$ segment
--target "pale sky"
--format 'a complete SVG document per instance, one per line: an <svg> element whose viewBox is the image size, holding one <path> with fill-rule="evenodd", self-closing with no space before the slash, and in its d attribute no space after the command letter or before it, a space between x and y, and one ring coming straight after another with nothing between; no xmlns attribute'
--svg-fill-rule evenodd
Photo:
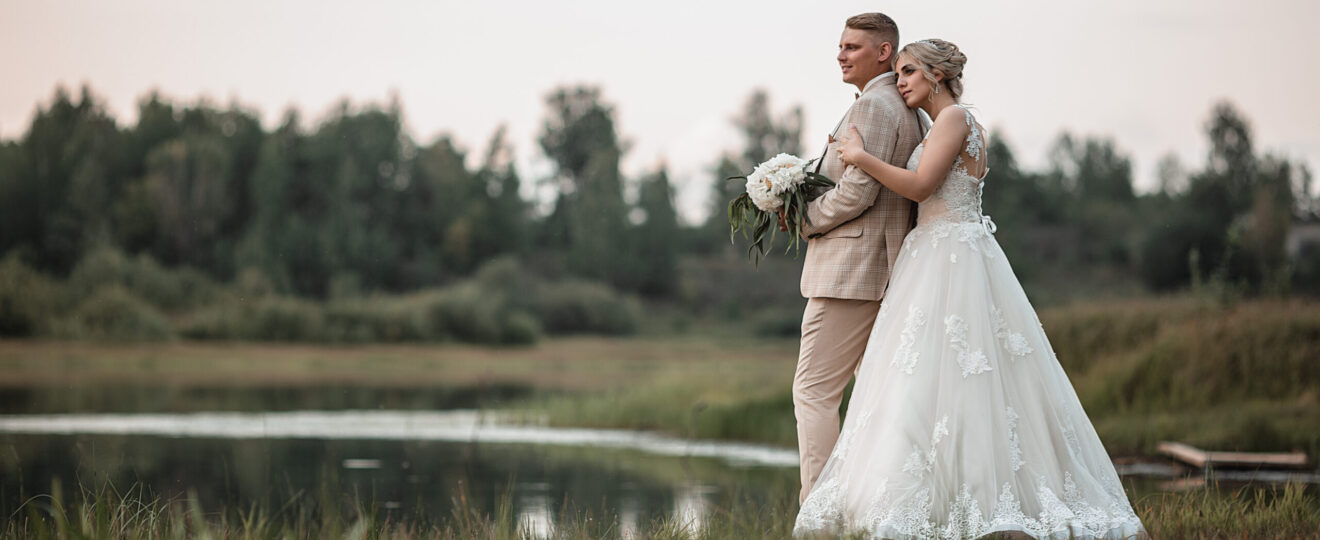
<svg viewBox="0 0 1320 540"><path fill-rule="evenodd" d="M1174 152L1188 170L1202 167L1207 147L1203 130L1213 104L1228 98L1250 119L1256 146L1320 169L1320 32L1320 3L1313 0L1263 0L1247 3L1218 0L1114 0L1103 2L1019 0L868 2L726 2L679 0L649 5L615 0L506 1L172 0L0 0L0 138L12 139L24 133L38 104L47 104L60 83L72 90L88 83L122 124L134 123L137 100L154 89L181 105L205 98L221 106L235 101L258 112L269 129L288 107L297 107L311 124L344 97L359 105L400 99L410 134L423 145L446 133L476 157L500 124L509 128L526 185L551 171L535 140L545 113L544 96L559 84L597 84L615 108L619 131L632 144L622 167L633 178L667 162L681 214L692 220L706 213L711 169L721 151L740 148L739 136L729 122L755 87L767 90L777 113L799 104L805 108L807 153L812 155L849 105L855 89L841 82L835 56L843 21L852 14L880 10L898 20L904 42L933 36L956 42L968 56L965 97L994 136L1004 137L1027 168L1042 169L1049 145L1061 131L1113 137L1132 159L1139 190L1153 187L1158 158Z"/></svg>

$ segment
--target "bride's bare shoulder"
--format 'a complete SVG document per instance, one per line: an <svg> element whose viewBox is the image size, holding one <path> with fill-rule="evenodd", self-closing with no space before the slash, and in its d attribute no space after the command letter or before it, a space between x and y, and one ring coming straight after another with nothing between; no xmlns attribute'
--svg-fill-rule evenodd
<svg viewBox="0 0 1320 540"><path fill-rule="evenodd" d="M943 137L954 139L962 139L970 132L975 121L963 108L955 106L949 106L935 118L931 128L932 136L937 134Z"/></svg>

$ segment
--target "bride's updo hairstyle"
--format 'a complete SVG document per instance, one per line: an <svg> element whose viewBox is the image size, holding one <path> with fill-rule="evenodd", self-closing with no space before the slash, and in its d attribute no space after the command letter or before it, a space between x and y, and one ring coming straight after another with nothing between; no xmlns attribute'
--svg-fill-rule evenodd
<svg viewBox="0 0 1320 540"><path fill-rule="evenodd" d="M967 58L954 43L938 39L925 39L905 45L894 58L895 69L899 55L905 54L915 60L927 80L933 85L939 86L936 76L943 76L943 84L950 92L955 101L958 101L963 92L962 74Z"/></svg>

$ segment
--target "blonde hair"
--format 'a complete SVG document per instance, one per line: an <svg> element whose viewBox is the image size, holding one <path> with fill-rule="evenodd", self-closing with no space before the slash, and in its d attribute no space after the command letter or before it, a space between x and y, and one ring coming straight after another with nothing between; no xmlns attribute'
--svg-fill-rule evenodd
<svg viewBox="0 0 1320 540"><path fill-rule="evenodd" d="M899 55L906 54L916 62L927 80L934 85L942 84L936 77L942 77L942 81L957 103L963 92L962 74L967 58L955 44L941 39L924 39L905 45L894 57L895 68Z"/></svg>
<svg viewBox="0 0 1320 540"><path fill-rule="evenodd" d="M845 28L865 31L873 35L876 39L875 43L878 47L879 43L889 42L892 50L897 48L899 43L899 32L896 22L888 16L882 13L875 12L856 15L849 18L845 22Z"/></svg>

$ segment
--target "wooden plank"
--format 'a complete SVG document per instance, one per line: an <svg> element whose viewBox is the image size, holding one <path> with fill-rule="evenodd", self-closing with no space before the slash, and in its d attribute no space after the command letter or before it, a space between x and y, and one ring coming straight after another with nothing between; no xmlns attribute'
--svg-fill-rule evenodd
<svg viewBox="0 0 1320 540"><path fill-rule="evenodd" d="M1305 468L1308 463L1306 454L1302 452L1278 453L1220 452L1208 452L1182 443L1165 441L1157 444L1157 451L1180 461L1199 468L1210 466L1262 467L1285 468Z"/></svg>
<svg viewBox="0 0 1320 540"><path fill-rule="evenodd" d="M1157 451L1178 460L1196 467L1201 468L1205 467L1209 456L1203 451L1182 443L1165 441L1157 444Z"/></svg>
<svg viewBox="0 0 1320 540"><path fill-rule="evenodd" d="M1208 452L1209 462L1215 465L1240 466L1253 466L1299 468L1307 467L1307 456L1302 452L1282 453L1255 453L1233 452Z"/></svg>

